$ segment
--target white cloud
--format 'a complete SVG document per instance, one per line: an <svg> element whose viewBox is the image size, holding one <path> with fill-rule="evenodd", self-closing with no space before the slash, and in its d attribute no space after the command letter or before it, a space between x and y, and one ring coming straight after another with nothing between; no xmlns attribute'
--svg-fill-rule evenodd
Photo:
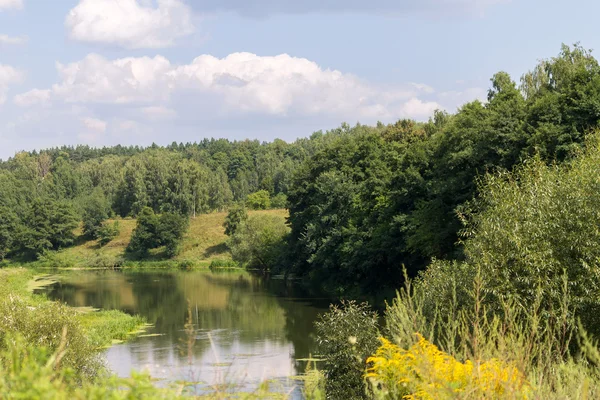
<svg viewBox="0 0 600 400"><path fill-rule="evenodd" d="M198 106L196 113L202 113L209 117L254 114L262 114L278 116L296 116L325 115L339 118L362 119L381 119L408 116L407 111L416 110L415 101L420 92L430 93L433 89L423 84L400 87L386 87L370 84L353 75L330 69L324 69L310 60L292 57L286 54L263 57L248 53L235 53L221 59L208 55L203 55L184 65L173 65L163 56L108 60L96 54L90 54L80 61L65 65L58 63L57 67L61 80L50 88L50 98L70 103L120 104L138 106L145 115L157 118L174 117L179 111L162 105L185 97ZM19 105L35 104L37 99L41 97L47 102L46 91L37 89L14 98Z"/></svg>
<svg viewBox="0 0 600 400"><path fill-rule="evenodd" d="M0 11L4 9L21 9L23 6L23 0L0 0Z"/></svg>
<svg viewBox="0 0 600 400"><path fill-rule="evenodd" d="M172 46L178 39L194 32L191 9L181 0L157 0L155 7L151 2L140 0L81 0L68 14L65 21L65 25L72 39L85 42L116 45L130 49L143 48L162 48Z"/></svg>
<svg viewBox="0 0 600 400"><path fill-rule="evenodd" d="M44 90L34 89L29 91L15 96L14 101L15 104L21 107L27 107L39 104L46 104L50 101L51 90Z"/></svg>
<svg viewBox="0 0 600 400"><path fill-rule="evenodd" d="M0 47L7 45L18 45L26 43L28 40L27 36L13 37L4 34L0 34Z"/></svg>
<svg viewBox="0 0 600 400"><path fill-rule="evenodd" d="M416 98L412 98L402 106L402 115L417 119L423 119L431 116L436 109L444 109L441 105L436 102L430 101L423 101Z"/></svg>
<svg viewBox="0 0 600 400"><path fill-rule="evenodd" d="M24 76L23 72L10 66L6 65L0 64L0 104L3 104L6 100L6 96L9 86L16 84L21 82Z"/></svg>

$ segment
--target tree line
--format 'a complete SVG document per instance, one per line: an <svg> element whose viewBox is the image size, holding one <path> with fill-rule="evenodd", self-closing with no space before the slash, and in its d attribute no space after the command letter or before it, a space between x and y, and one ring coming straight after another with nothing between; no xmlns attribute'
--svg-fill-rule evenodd
<svg viewBox="0 0 600 400"><path fill-rule="evenodd" d="M522 76L519 85L505 72L494 74L486 102L476 100L463 105L454 115L437 111L426 124L403 119L392 125L357 126L332 139L298 167L288 193L290 233L284 259L280 264L280 270L317 282L330 292L345 295L368 292L381 294L386 288L395 289L403 282L403 264L413 277L433 259L463 260L463 242L468 214L479 204L478 188L483 177L513 170L535 156L546 163L561 163L572 158L583 145L586 135L597 126L600 118L600 65L590 52L578 45L563 46L558 56L543 61Z"/></svg>

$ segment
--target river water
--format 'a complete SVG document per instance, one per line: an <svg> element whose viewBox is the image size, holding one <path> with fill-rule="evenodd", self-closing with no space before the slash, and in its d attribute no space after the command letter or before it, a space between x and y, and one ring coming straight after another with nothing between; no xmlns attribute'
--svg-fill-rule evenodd
<svg viewBox="0 0 600 400"><path fill-rule="evenodd" d="M120 376L129 376L132 370L146 370L162 385L178 381L196 382L191 387L196 394L211 391L217 385L236 383L234 390L253 390L262 382L269 381L272 389L291 393L293 398L300 398L300 383L292 377L305 371L307 358L315 354L314 320L327 308L328 301L311 298L298 287L279 280L269 280L238 270L225 272L196 271L184 272L139 271L133 272L107 271L80 271L62 274L59 281L48 290L49 297L76 307L89 307L120 310L145 317L152 326L145 335L112 347L105 353L109 368ZM190 314L193 327L185 330Z"/></svg>

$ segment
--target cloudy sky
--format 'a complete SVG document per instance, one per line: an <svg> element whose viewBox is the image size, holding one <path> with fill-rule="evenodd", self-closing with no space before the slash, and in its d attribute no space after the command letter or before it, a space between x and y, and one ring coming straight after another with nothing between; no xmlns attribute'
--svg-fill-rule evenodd
<svg viewBox="0 0 600 400"><path fill-rule="evenodd" d="M600 2L577 0L565 1L543 0L17 0L0 0L0 158L6 159L19 150L31 150L66 144L121 145L197 141L205 137L247 138L292 140L317 130L334 128L342 122L357 123L391 122L403 116L425 121L437 107L453 112L462 102L485 97L491 75L503 69L517 79L540 59L557 55L561 43L581 42L586 48L600 48L596 19L600 11Z"/></svg>

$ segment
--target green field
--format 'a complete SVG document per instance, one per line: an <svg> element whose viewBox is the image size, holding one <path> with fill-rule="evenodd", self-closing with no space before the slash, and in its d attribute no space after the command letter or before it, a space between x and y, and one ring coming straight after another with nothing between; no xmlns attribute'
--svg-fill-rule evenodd
<svg viewBox="0 0 600 400"><path fill-rule="evenodd" d="M38 266L73 268L95 267L100 268L113 266L120 262L131 265L138 265L142 263L146 266L154 266L176 265L180 262L185 262L194 267L208 267L213 260L231 260L231 255L226 245L227 237L224 232L223 225L227 212L203 214L191 219L188 230L184 237L180 252L174 259L169 260L164 257L161 249L151 251L147 260L128 260L125 252L136 224L136 219L119 219L120 229L119 236L104 246L100 246L97 240L88 240L82 236L80 228L76 233L77 239L74 245L42 258ZM250 211L248 215L266 214L287 217L288 211L283 209L265 210Z"/></svg>

